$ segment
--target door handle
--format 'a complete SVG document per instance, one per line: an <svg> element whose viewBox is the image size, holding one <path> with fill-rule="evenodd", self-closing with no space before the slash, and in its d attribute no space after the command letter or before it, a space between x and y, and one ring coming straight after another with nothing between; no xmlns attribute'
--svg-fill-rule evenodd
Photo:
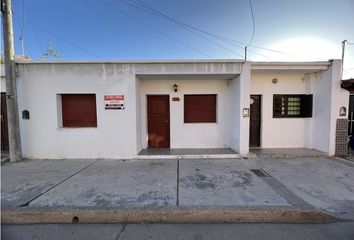
<svg viewBox="0 0 354 240"><path fill-rule="evenodd" d="M163 122L167 123L170 121L166 120Z"/></svg>

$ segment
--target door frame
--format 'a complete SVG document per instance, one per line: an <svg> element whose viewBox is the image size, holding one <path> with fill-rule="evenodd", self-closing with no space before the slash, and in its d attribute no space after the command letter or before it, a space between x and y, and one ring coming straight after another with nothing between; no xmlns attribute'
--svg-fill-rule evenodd
<svg viewBox="0 0 354 240"><path fill-rule="evenodd" d="M147 140L146 144L147 148L160 148L160 147L154 147L149 146L149 107L148 109L149 103L149 97L167 97L168 99L168 115L167 113L168 119L168 137L167 135L168 141L168 146L164 147L161 147L161 148L170 148L171 146L171 118L170 114L171 112L170 99L170 95L168 94L146 94L146 126Z"/></svg>
<svg viewBox="0 0 354 240"><path fill-rule="evenodd" d="M262 95L260 94L250 94L250 101L252 96L256 96L259 97L259 138L258 142L259 142L258 146L248 146L251 148L261 148L262 144ZM250 127L249 131L250 131L251 127L251 105L250 107L250 116L249 121L250 119L249 129ZM249 137L249 145L251 139Z"/></svg>

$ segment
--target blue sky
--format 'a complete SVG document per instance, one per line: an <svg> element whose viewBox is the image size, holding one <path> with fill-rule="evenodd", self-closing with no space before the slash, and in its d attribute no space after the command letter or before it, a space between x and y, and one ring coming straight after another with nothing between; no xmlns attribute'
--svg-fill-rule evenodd
<svg viewBox="0 0 354 240"><path fill-rule="evenodd" d="M39 59L50 43L53 49L57 50L61 59L183 59L227 58L238 59L244 55L243 48L245 44L228 43L220 40L220 35L243 43L249 43L252 33L252 19L248 0L140 0L145 4L171 17L218 36L217 38L178 25L129 5L134 0L45 0L13 0L15 44L16 53L21 54L19 37L23 25L23 35L25 46L25 54L35 59ZM323 60L341 57L341 41L345 39L354 43L354 0L252 0L256 28L254 38L249 50L249 60L273 61L280 60ZM345 61L346 76L354 76L354 45L347 45ZM251 46L275 49L284 53L278 53ZM23 20L23 5L25 10Z"/></svg>

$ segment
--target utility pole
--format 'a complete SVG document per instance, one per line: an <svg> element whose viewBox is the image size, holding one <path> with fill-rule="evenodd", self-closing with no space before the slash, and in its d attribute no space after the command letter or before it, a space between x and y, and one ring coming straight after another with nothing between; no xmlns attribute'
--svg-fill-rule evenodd
<svg viewBox="0 0 354 240"><path fill-rule="evenodd" d="M244 60L247 61L247 48L249 47L245 46Z"/></svg>
<svg viewBox="0 0 354 240"><path fill-rule="evenodd" d="M342 59L341 70L341 79L343 75L344 62L345 52L345 47L347 40L343 40L342 43L342 57L341 61Z"/></svg>
<svg viewBox="0 0 354 240"><path fill-rule="evenodd" d="M1 6L2 18L4 41L4 48L5 68L6 90L6 97L7 111L9 138L9 150L10 162L16 162L22 160L21 151L20 132L19 125L18 102L17 98L16 79L15 67L13 34L12 17L12 11L11 0L1 0Z"/></svg>

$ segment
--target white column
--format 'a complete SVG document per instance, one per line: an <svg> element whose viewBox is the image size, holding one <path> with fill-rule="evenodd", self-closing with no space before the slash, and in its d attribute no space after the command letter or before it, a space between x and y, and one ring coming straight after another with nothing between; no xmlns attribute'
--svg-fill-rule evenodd
<svg viewBox="0 0 354 240"><path fill-rule="evenodd" d="M232 90L232 119L233 123L231 147L236 151L242 155L247 155L249 151L249 117L243 117L243 109L249 109L250 105L250 64L251 63L247 62L243 65L241 74L237 78L233 79L231 84Z"/></svg>
<svg viewBox="0 0 354 240"><path fill-rule="evenodd" d="M333 60L332 65L330 69L331 73L331 94L328 96L331 96L331 108L330 117L331 121L330 125L329 148L328 152L330 156L335 154L336 138L336 125L337 119L342 118L346 119L348 116L349 92L346 90L341 88L341 60ZM347 111L345 116L340 116L340 107L346 107Z"/></svg>

